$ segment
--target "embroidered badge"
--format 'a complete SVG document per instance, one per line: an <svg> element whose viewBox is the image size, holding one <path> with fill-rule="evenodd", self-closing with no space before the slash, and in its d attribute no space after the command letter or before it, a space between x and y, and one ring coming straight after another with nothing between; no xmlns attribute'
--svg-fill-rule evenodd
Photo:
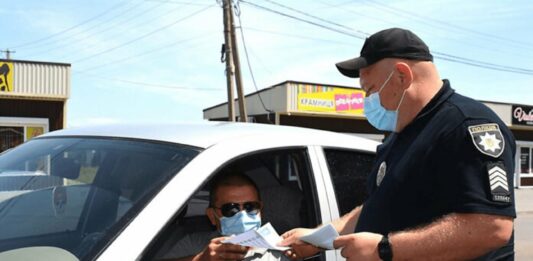
<svg viewBox="0 0 533 261"><path fill-rule="evenodd" d="M487 168L490 188L493 201L509 203L510 201L511 203L510 192L505 169L503 162L492 162L487 164Z"/></svg>
<svg viewBox="0 0 533 261"><path fill-rule="evenodd" d="M376 178L376 183L378 187L379 187L386 173L386 162L384 161L380 164Z"/></svg>
<svg viewBox="0 0 533 261"><path fill-rule="evenodd" d="M502 134L497 124L492 123L490 124L486 124L470 126L469 125L468 130L472 138L473 142L475 146L481 153L497 158L502 154L505 147L505 142Z"/></svg>

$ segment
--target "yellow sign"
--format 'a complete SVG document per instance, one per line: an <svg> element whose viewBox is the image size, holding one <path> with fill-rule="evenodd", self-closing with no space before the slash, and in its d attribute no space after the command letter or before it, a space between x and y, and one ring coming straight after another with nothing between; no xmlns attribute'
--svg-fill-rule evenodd
<svg viewBox="0 0 533 261"><path fill-rule="evenodd" d="M44 133L44 128L42 127L26 127L26 140L30 140L32 138L40 135Z"/></svg>
<svg viewBox="0 0 533 261"><path fill-rule="evenodd" d="M0 64L0 92L12 92L13 90L13 64L8 62L3 62L1 63Z"/></svg>
<svg viewBox="0 0 533 261"><path fill-rule="evenodd" d="M297 84L298 92L298 111L326 112L333 113L356 115L363 115L363 103L365 94L362 90L347 88L325 86L306 84Z"/></svg>

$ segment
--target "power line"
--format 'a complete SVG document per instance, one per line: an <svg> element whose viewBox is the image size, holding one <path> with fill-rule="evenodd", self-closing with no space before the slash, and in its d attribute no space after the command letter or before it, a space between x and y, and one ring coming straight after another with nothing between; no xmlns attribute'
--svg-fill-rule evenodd
<svg viewBox="0 0 533 261"><path fill-rule="evenodd" d="M145 51L139 54L136 54L119 59L111 61L107 63L102 64L87 68L83 69L84 72L95 70L104 67L121 63L125 61L137 58L144 56L172 47L188 42L203 38L210 36L213 36L213 32L209 32L199 36L195 37L186 39L181 39L160 47Z"/></svg>
<svg viewBox="0 0 533 261"><path fill-rule="evenodd" d="M19 48L41 42L57 36L65 33L85 24L86 24L100 17L101 17L115 9L116 9L134 0L127 0L129 1L124 1L117 4L97 15L90 18L81 22L81 23L75 25L53 34L36 40L20 44L10 48Z"/></svg>
<svg viewBox="0 0 533 261"><path fill-rule="evenodd" d="M447 54L435 52L432 53L438 54L435 57L452 62L483 68L514 73L522 74L533 75L533 70L526 69L522 68L500 65L488 63L475 60ZM317 26L329 30L342 34L360 39L363 39L360 37L344 31L335 29L327 26L320 25L320 24L296 17L259 5L251 3L247 1L241 0L241 2L248 4L260 9L264 10L283 16L291 18Z"/></svg>
<svg viewBox="0 0 533 261"><path fill-rule="evenodd" d="M353 37L360 39L365 39L365 37L364 37L347 32L327 26L311 21L301 18L297 17L284 13L259 5L247 1L241 0L239 1L255 7L259 9L265 10L273 13L293 19L306 23L322 28L332 31L336 32Z"/></svg>
<svg viewBox="0 0 533 261"><path fill-rule="evenodd" d="M210 8L214 6L215 5L211 5L209 6L201 9L187 16L174 21L171 23L159 28L141 36L131 40L127 42L113 47L100 52L95 54L90 55L74 61L72 62L75 63L81 62L83 61L94 58L103 54L110 52L128 45L145 38L156 33L166 29L174 25L192 17L200 13L205 11Z"/></svg>
<svg viewBox="0 0 533 261"><path fill-rule="evenodd" d="M271 0L263 0L265 1L281 7L292 11L303 15L308 17L313 18L326 23L343 28L363 35L368 36L369 34L365 32L359 31L361 30L356 30L350 27L334 22L312 15L306 12L301 11L297 9L287 6Z"/></svg>
<svg viewBox="0 0 533 261"><path fill-rule="evenodd" d="M423 20L430 21L434 23L443 25L447 27L456 29L465 32L473 34L487 38L491 40L498 40L515 45L520 45L518 46L530 48L533 44L531 43L522 42L516 39L511 40L500 36L478 31L474 30L447 22L417 14L417 13L412 12L402 9L393 7L387 4L378 1L372 0L365 0L367 1L385 8L399 12L408 14L412 16Z"/></svg>
<svg viewBox="0 0 533 261"><path fill-rule="evenodd" d="M96 35L112 29L116 29L117 26L125 23L131 21L127 19L113 24L109 23L109 22L121 17L140 6L144 2L139 2L139 3L127 9L120 13L115 15L109 19L100 21L92 26L83 30L80 30L72 34L68 35L65 40L57 41L53 41L32 47L29 47L29 49L41 48L47 46L53 45L54 46L43 51L38 51L28 54L29 57L34 56L38 54L45 53L49 53L55 50L63 48L67 46L72 45L77 42L81 42L86 39ZM149 12L158 7L159 6L154 6L146 10L141 10L141 12L133 14L133 17L137 18L141 14L145 14ZM87 33L93 29L103 24L107 25L103 30L96 31L91 33ZM79 35L84 33L86 34L79 38L73 38Z"/></svg>
<svg viewBox="0 0 533 261"><path fill-rule="evenodd" d="M248 67L254 87L255 89L261 104L264 110L270 113L275 113L273 110L269 109L265 106L264 102L257 86L253 72L250 61L247 48L243 30L242 27L242 23L240 15L237 15L237 16L239 20L239 28L244 49ZM267 116L267 120L271 123L269 116Z"/></svg>
<svg viewBox="0 0 533 261"><path fill-rule="evenodd" d="M103 77L99 75L87 73L85 72L75 70L74 72L77 74L81 74L91 78L92 79L104 80L108 80L125 83L135 85L152 87L168 89L179 90L183 90L206 91L224 91L224 89L215 88L199 87L188 87L172 85L162 84L158 84L142 82L127 80L117 78L113 78Z"/></svg>

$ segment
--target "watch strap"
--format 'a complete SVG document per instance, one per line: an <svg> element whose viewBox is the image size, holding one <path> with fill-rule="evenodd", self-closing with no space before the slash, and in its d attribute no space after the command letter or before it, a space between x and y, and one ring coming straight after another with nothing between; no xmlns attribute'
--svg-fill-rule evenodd
<svg viewBox="0 0 533 261"><path fill-rule="evenodd" d="M384 235L378 244L378 254L381 260L386 261L392 261L393 254L391 245L389 241L388 235Z"/></svg>

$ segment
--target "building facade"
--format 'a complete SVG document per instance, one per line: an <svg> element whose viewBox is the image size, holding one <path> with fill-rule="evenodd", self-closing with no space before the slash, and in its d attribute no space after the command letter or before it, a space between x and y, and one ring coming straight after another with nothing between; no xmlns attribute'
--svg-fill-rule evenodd
<svg viewBox="0 0 533 261"><path fill-rule="evenodd" d="M361 89L346 86L330 85L292 81L286 81L250 94L245 97L248 114L248 121L253 122L304 127L333 131L357 135L381 141L386 134L376 129L367 122L363 110L365 92ZM481 101L498 114L513 133L517 142L515 180L515 187L533 187L533 106L517 104L513 104L485 101ZM204 119L215 121L228 121L228 108L227 103L222 103L203 110ZM234 101L234 109L238 112L238 102Z"/></svg>
<svg viewBox="0 0 533 261"><path fill-rule="evenodd" d="M46 132L64 128L66 116L66 103L70 93L70 64L0 59L0 152L4 151L18 145L31 138Z"/></svg>

